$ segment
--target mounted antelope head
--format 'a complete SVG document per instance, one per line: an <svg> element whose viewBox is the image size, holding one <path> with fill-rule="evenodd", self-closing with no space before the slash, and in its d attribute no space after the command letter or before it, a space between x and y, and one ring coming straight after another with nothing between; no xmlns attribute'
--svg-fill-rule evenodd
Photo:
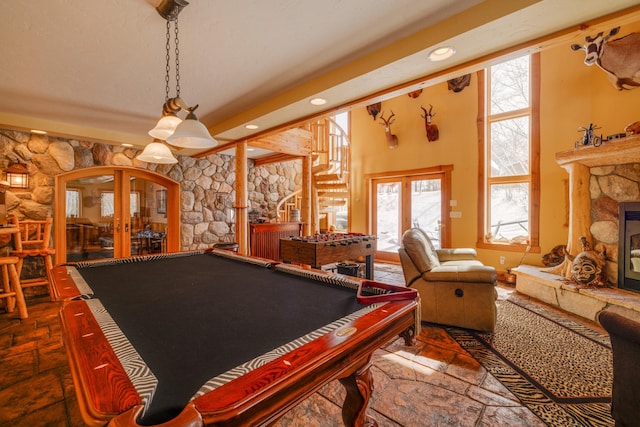
<svg viewBox="0 0 640 427"><path fill-rule="evenodd" d="M435 115L435 113L432 113L433 106L430 103L430 108L428 112L424 107L421 107L424 113L421 117L425 120L425 128L428 141L437 141L439 137L439 131L437 126L432 123L432 119Z"/></svg>
<svg viewBox="0 0 640 427"><path fill-rule="evenodd" d="M616 27L611 30L607 36L603 36L602 32L598 33L595 37L585 36L586 43L584 46L577 44L570 45L573 51L583 50L587 53L584 61L586 65L590 66L595 64L600 67L618 90L629 89L640 86L640 33L631 33L626 36L610 41L609 38L617 34L620 27Z"/></svg>
<svg viewBox="0 0 640 427"><path fill-rule="evenodd" d="M397 135L391 133L390 127L395 121L394 116L396 115L391 110L391 114L388 119L384 119L384 112L380 116L382 122L380 124L384 126L385 130L386 140L389 148L393 149L398 146L398 139Z"/></svg>

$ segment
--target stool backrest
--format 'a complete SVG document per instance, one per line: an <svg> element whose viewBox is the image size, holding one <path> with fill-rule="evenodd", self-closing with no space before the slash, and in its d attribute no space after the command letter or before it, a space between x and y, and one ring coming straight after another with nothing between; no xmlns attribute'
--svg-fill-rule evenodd
<svg viewBox="0 0 640 427"><path fill-rule="evenodd" d="M19 251L35 249L45 249L49 247L51 238L52 218L49 217L44 220L19 220L13 215L10 221L19 228L20 232L15 235L15 249Z"/></svg>

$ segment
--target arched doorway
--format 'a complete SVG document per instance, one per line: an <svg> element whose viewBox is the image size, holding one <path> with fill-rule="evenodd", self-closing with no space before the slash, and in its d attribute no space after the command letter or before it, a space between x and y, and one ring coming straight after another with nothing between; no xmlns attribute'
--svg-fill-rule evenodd
<svg viewBox="0 0 640 427"><path fill-rule="evenodd" d="M165 176L149 171L129 167L115 166L99 166L90 168L80 169L58 175L55 179L55 197L54 230L56 253L56 264L61 263L93 259L118 258L134 255L179 251L179 204L180 184Z"/></svg>

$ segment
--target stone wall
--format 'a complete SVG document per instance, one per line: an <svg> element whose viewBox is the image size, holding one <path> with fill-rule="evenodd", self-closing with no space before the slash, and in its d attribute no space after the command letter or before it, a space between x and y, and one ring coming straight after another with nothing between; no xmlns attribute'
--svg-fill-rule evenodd
<svg viewBox="0 0 640 427"><path fill-rule="evenodd" d="M594 248L599 252L606 248L606 269L607 279L613 286L617 286L618 266L619 219L618 214L618 204L622 202L640 201L640 164L623 164L625 165L594 167L590 169L591 224L590 231L593 238Z"/></svg>
<svg viewBox="0 0 640 427"><path fill-rule="evenodd" d="M178 163L174 165L157 165L136 160L139 150L113 145L52 137L4 129L0 129L0 169L4 170L10 163L17 162L25 163L30 171L30 187L28 191L8 191L6 197L7 212L16 215L21 219L42 219L54 214L54 176L76 169L107 165L118 166L129 166L154 171L181 183L181 250L189 250L209 247L218 241L232 241L234 237L235 211L235 158L229 155L213 154L200 159L177 155ZM279 200L301 187L301 161L293 161L256 167L250 159L248 170L249 207L260 210L262 216L271 219L276 217L275 208Z"/></svg>

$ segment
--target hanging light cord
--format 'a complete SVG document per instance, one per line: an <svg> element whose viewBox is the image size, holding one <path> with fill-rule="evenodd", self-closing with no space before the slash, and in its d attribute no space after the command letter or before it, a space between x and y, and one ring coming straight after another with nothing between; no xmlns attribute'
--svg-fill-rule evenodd
<svg viewBox="0 0 640 427"><path fill-rule="evenodd" d="M165 77L165 103L170 99L170 65L171 34L170 30L171 24L171 20L166 20L166 63L165 68L166 72ZM176 98L180 98L180 83L179 60L179 36L178 19L176 16L175 21L175 26L174 30L175 34L175 50L174 48L175 56L176 82Z"/></svg>
<svg viewBox="0 0 640 427"><path fill-rule="evenodd" d="M176 97L180 99L180 81L179 58L179 39L178 16L176 16L174 25L175 31L175 58L176 80Z"/></svg>
<svg viewBox="0 0 640 427"><path fill-rule="evenodd" d="M166 69L165 80L165 102L169 100L169 93L170 89L169 85L170 79L170 22L168 19L166 22L166 64L165 71Z"/></svg>

